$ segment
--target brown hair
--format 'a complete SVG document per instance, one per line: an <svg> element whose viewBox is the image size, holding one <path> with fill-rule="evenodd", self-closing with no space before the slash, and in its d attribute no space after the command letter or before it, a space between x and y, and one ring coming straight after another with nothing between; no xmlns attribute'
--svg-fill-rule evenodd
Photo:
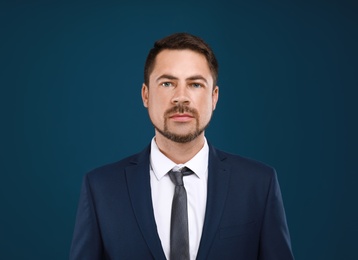
<svg viewBox="0 0 358 260"><path fill-rule="evenodd" d="M217 79L218 75L218 63L216 58L212 50L209 45L200 38L196 36L186 33L175 33L157 41L154 43L154 47L150 50L145 63L144 74L144 83L149 87L149 77L152 72L154 68L156 56L162 51L166 49L171 50L181 50L188 49L204 55L207 61L213 78L214 86L216 86Z"/></svg>

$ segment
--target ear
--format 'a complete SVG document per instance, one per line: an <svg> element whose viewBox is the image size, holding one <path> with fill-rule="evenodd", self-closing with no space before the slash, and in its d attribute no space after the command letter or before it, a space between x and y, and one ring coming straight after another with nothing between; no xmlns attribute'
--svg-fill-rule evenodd
<svg viewBox="0 0 358 260"><path fill-rule="evenodd" d="M146 107L147 109L148 105L148 102L149 90L147 86L143 83L142 85L141 96L142 94L142 99L144 107Z"/></svg>
<svg viewBox="0 0 358 260"><path fill-rule="evenodd" d="M212 93L212 109L215 110L217 102L218 102L219 94L219 87L217 86L215 86Z"/></svg>

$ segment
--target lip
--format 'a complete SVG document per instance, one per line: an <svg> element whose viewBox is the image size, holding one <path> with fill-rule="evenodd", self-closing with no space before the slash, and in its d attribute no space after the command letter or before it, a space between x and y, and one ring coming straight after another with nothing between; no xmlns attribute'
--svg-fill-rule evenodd
<svg viewBox="0 0 358 260"><path fill-rule="evenodd" d="M186 122L192 120L194 117L192 115L188 114L173 114L175 115L171 115L169 118L175 121L180 122Z"/></svg>

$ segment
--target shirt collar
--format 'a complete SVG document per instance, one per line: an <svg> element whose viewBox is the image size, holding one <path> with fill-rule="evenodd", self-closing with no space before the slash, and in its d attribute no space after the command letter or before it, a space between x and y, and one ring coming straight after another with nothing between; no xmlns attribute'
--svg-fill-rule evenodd
<svg viewBox="0 0 358 260"><path fill-rule="evenodd" d="M173 168L178 165L164 155L159 149L155 141L154 137L151 142L150 165L157 179L159 180L165 175ZM208 160L209 153L209 149L206 138L204 136L204 145L200 151L192 158L187 162L180 166L185 166L191 169L200 179L204 178L205 174L207 174Z"/></svg>

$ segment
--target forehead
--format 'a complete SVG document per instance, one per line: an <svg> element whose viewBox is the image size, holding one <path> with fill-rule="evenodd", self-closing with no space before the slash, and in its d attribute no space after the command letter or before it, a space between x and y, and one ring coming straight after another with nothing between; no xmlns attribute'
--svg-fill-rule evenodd
<svg viewBox="0 0 358 260"><path fill-rule="evenodd" d="M183 50L171 50L165 49L158 54L155 60L153 69L150 77L163 73L173 73L183 76L191 74L202 74L203 77L208 77L212 78L210 68L205 56L203 54L190 50L185 49Z"/></svg>

